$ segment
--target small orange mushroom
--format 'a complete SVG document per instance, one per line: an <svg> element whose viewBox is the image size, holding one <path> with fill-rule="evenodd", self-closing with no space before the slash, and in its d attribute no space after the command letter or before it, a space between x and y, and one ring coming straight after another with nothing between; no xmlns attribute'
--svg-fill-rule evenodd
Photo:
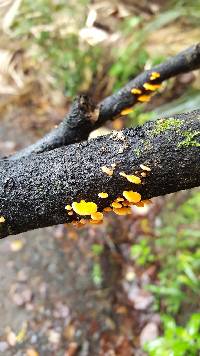
<svg viewBox="0 0 200 356"><path fill-rule="evenodd" d="M72 206L70 205L66 205L65 208L67 210L72 210Z"/></svg>
<svg viewBox="0 0 200 356"><path fill-rule="evenodd" d="M138 192L128 191L123 191L123 195L129 202L134 203L139 203L137 202L141 201L141 196Z"/></svg>
<svg viewBox="0 0 200 356"><path fill-rule="evenodd" d="M91 216L92 220L95 220L99 221L103 220L103 214L100 212L94 212L96 213L92 213Z"/></svg>
<svg viewBox="0 0 200 356"><path fill-rule="evenodd" d="M0 223L4 223L5 222L5 218L2 216L0 216Z"/></svg>
<svg viewBox="0 0 200 356"><path fill-rule="evenodd" d="M112 211L111 207L107 207L103 209L105 212L108 212Z"/></svg>
<svg viewBox="0 0 200 356"><path fill-rule="evenodd" d="M128 115L128 114L133 112L133 109L132 108L129 108L122 110L120 114L121 115L123 116Z"/></svg>
<svg viewBox="0 0 200 356"><path fill-rule="evenodd" d="M78 204L78 202L73 202L72 205L73 210L79 215L91 215L93 213L97 212L97 205L93 202L86 202L85 200L81 200Z"/></svg>
<svg viewBox="0 0 200 356"><path fill-rule="evenodd" d="M79 223L82 223L80 224L84 225L88 222L87 221L86 219L80 219Z"/></svg>
<svg viewBox="0 0 200 356"><path fill-rule="evenodd" d="M132 94L140 94L143 92L138 88L132 88L131 91Z"/></svg>
<svg viewBox="0 0 200 356"><path fill-rule="evenodd" d="M161 84L156 84L144 83L143 86L146 90L155 91L155 90L160 88L161 86Z"/></svg>
<svg viewBox="0 0 200 356"><path fill-rule="evenodd" d="M149 171L150 173L151 169L152 168L148 168L150 167L143 165L145 164L140 164L140 168L144 170L145 171Z"/></svg>
<svg viewBox="0 0 200 356"><path fill-rule="evenodd" d="M123 206L119 203L114 201L115 202L111 203L111 206L114 208L120 208Z"/></svg>
<svg viewBox="0 0 200 356"><path fill-rule="evenodd" d="M141 179L138 177L134 175L127 175L126 173L122 172L119 173L119 174L124 177L130 182L136 184L141 184Z"/></svg>
<svg viewBox="0 0 200 356"><path fill-rule="evenodd" d="M124 200L124 198L120 197L116 198L116 201L119 202L123 202Z"/></svg>
<svg viewBox="0 0 200 356"><path fill-rule="evenodd" d="M102 192L98 194L98 197L101 198L107 198L108 197L108 193Z"/></svg>
<svg viewBox="0 0 200 356"><path fill-rule="evenodd" d="M121 208L114 208L113 211L115 214L120 215L126 215L131 214L131 208L129 207L123 207Z"/></svg>
<svg viewBox="0 0 200 356"><path fill-rule="evenodd" d="M154 80L160 77L160 73L156 72L152 72L150 76L150 80Z"/></svg>
<svg viewBox="0 0 200 356"><path fill-rule="evenodd" d="M114 166L111 168L105 167L107 166L102 166L101 169L103 172L110 176L114 175L113 174L113 173L115 166Z"/></svg>
<svg viewBox="0 0 200 356"><path fill-rule="evenodd" d="M139 100L137 101L144 102L149 102L151 98L151 96L149 95L140 95L137 99Z"/></svg>

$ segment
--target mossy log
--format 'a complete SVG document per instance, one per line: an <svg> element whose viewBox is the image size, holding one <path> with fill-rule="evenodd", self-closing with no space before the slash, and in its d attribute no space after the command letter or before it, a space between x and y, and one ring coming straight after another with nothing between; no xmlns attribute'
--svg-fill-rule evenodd
<svg viewBox="0 0 200 356"><path fill-rule="evenodd" d="M176 115L172 118L167 118L149 122L142 126L117 132L91 140L46 152L15 160L5 159L0 161L0 238L29 230L62 223L69 223L73 220L78 220L83 217L78 215L68 216L65 206L83 200L96 203L100 212L111 204L117 197L121 197L124 191L138 191L144 199L150 198L182 190L200 186L200 110L189 113ZM133 174L141 178L142 184L133 184L119 173ZM141 164L149 167L151 171L146 171L146 178L141 175L142 171ZM97 197L100 192L108 192L108 198L104 199ZM112 172L109 176L106 172L105 166Z"/></svg>

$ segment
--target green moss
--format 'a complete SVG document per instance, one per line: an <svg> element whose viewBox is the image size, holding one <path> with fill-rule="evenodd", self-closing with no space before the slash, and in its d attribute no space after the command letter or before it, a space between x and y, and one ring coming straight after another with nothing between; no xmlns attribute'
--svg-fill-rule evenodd
<svg viewBox="0 0 200 356"><path fill-rule="evenodd" d="M158 135L166 131L171 129L178 128L181 126L182 122L182 120L171 117L171 118L157 120L155 123L155 124L153 132L153 136Z"/></svg>
<svg viewBox="0 0 200 356"><path fill-rule="evenodd" d="M134 149L134 153L136 157L139 157L141 153L139 148L138 147Z"/></svg>
<svg viewBox="0 0 200 356"><path fill-rule="evenodd" d="M178 147L187 147L191 146L196 147L200 147L200 142L199 142L195 139L198 137L200 137L200 131L193 131L189 130L184 132L183 133L183 137L184 135L185 139L179 143L178 142Z"/></svg>
<svg viewBox="0 0 200 356"><path fill-rule="evenodd" d="M143 145L142 143L143 147L143 152L145 150L149 150L153 147L152 143L148 138L147 140L143 140Z"/></svg>

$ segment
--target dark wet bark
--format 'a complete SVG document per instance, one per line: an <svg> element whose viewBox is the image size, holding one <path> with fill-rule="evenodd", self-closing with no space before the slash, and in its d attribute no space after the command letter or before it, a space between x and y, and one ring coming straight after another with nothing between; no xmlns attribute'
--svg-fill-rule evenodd
<svg viewBox="0 0 200 356"><path fill-rule="evenodd" d="M147 82L154 84L159 84L168 79L176 76L182 73L190 72L191 71L200 68L200 43L181 52L175 56L170 58L161 64L154 67L149 70L145 71L132 80L121 89L117 92L110 96L104 99L100 105L100 113L99 118L96 124L100 126L106 121L114 118L119 115L122 110L135 105L138 101L138 95L134 95L130 92L132 88L138 88L142 90L142 96L143 94L147 95L152 93L152 91L148 91L144 89L143 85ZM152 72L156 72L160 74L160 77L153 81L149 80L150 76Z"/></svg>
<svg viewBox="0 0 200 356"><path fill-rule="evenodd" d="M179 74L191 71L200 68L200 43L191 47L150 70L145 71L132 80L120 90L112 95L104 99L95 110L93 105L86 97L82 97L75 101L70 113L68 115L59 126L39 141L23 150L16 153L11 159L16 159L27 156L33 153L38 153L54 149L54 148L68 145L73 143L80 142L87 139L90 132L99 127L108 120L112 120L118 117L123 109L131 107L137 103L139 95L135 95L131 93L131 88L137 88L141 89L143 95L153 94L152 92L147 90L143 87L144 83L159 84L166 80ZM158 72L160 77L152 81L150 79L151 72Z"/></svg>
<svg viewBox="0 0 200 356"><path fill-rule="evenodd" d="M98 206L99 212L107 206L125 190L131 190L140 192L143 199L159 196L185 189L189 189L200 185L200 110L191 113L176 115L172 118L149 122L142 126L134 129L124 129L122 133L117 133L61 148L12 161L7 159L0 161L0 216L5 218L5 222L0 223L0 237L16 234L33 229L71 221L79 218L75 213L73 217L67 215L65 205L82 199L95 202ZM150 167L151 171L143 178L141 185L134 185L118 174L122 171L140 176L141 170L140 163ZM112 176L109 176L102 171L101 166L111 167L112 163L116 165ZM106 199L98 198L98 192L107 192L110 196Z"/></svg>
<svg viewBox="0 0 200 356"><path fill-rule="evenodd" d="M49 133L43 137L35 143L17 152L17 153L10 157L10 159L14 160L34 154L41 153L45 151L49 151L62 146L66 146L74 143L82 141L86 137L88 137L89 133L94 129L95 123L98 119L99 111L88 97L83 94L75 99L71 109L69 113L59 125Z"/></svg>

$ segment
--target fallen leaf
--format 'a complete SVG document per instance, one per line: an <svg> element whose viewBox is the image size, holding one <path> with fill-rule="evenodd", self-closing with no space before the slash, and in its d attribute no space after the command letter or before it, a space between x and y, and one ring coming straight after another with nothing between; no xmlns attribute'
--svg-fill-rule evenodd
<svg viewBox="0 0 200 356"><path fill-rule="evenodd" d="M19 240L14 240L10 242L10 245L11 251L16 252L21 250L24 246L24 241L22 240L17 239Z"/></svg>
<svg viewBox="0 0 200 356"><path fill-rule="evenodd" d="M35 349L31 348L30 348L26 350L26 356L39 356L39 354Z"/></svg>
<svg viewBox="0 0 200 356"><path fill-rule="evenodd" d="M61 336L58 332L54 330L50 330L49 332L48 339L50 343L54 344L58 344L60 342Z"/></svg>
<svg viewBox="0 0 200 356"><path fill-rule="evenodd" d="M7 341L10 346L15 346L16 344L16 335L13 331L9 331L7 335Z"/></svg>
<svg viewBox="0 0 200 356"><path fill-rule="evenodd" d="M78 348L78 344L74 342L71 342L69 345L68 349L67 350L64 355L65 356L73 356L75 355Z"/></svg>
<svg viewBox="0 0 200 356"><path fill-rule="evenodd" d="M16 341L17 343L21 343L25 340L27 329L27 324L28 323L24 322L21 329L16 336Z"/></svg>

